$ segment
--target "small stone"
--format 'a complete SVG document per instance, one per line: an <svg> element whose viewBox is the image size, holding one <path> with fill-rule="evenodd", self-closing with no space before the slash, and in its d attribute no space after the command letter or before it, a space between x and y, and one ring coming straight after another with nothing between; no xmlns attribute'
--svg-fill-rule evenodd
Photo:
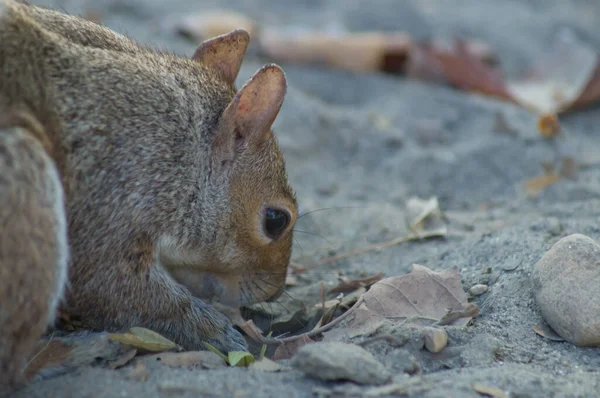
<svg viewBox="0 0 600 398"><path fill-rule="evenodd" d="M448 338L447 332L444 329L432 327L424 327L421 332L421 336L424 342L425 348L429 351L433 353L437 353L447 346Z"/></svg>
<svg viewBox="0 0 600 398"><path fill-rule="evenodd" d="M321 343L308 344L301 347L291 361L292 366L310 376L323 380L349 380L361 384L369 384L378 385L383 384L391 380L391 373L367 351L356 345L337 342L319 342Z"/></svg>
<svg viewBox="0 0 600 398"><path fill-rule="evenodd" d="M559 240L539 261L534 268L532 278L536 301L540 308L543 318L552 328L555 332L569 342L579 346L600 346L600 295L597 290L600 285L600 245L587 236L579 234L573 234Z"/></svg>
<svg viewBox="0 0 600 398"><path fill-rule="evenodd" d="M392 372L397 373L405 373L411 375L417 374L421 370L421 366L415 357L411 352L406 349L399 348L394 350L383 359L384 363Z"/></svg>
<svg viewBox="0 0 600 398"><path fill-rule="evenodd" d="M545 221L547 231L551 234L555 236L560 235L562 232L563 227L559 219L555 217L547 217Z"/></svg>
<svg viewBox="0 0 600 398"><path fill-rule="evenodd" d="M477 285L473 285L469 290L469 293L474 296L478 296L483 294L488 291L488 286L483 284L475 284Z"/></svg>

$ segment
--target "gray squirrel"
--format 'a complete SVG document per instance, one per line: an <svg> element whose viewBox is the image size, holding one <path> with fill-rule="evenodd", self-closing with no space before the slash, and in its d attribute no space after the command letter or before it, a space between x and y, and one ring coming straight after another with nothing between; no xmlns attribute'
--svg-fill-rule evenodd
<svg viewBox="0 0 600 398"><path fill-rule="evenodd" d="M93 22L12 0L0 1L0 391L25 384L23 369L36 343L54 321L58 308L77 315L95 330L120 331L135 326L150 328L187 349L203 349L204 341L223 351L247 349L244 338L222 314L202 300L213 296L226 305L238 306L275 299L283 292L292 243L292 229L297 217L297 202L286 175L284 159L271 128L286 94L286 78L280 67L272 64L262 67L238 91L234 85L249 41L249 34L241 29L203 42L190 59L152 50Z"/></svg>

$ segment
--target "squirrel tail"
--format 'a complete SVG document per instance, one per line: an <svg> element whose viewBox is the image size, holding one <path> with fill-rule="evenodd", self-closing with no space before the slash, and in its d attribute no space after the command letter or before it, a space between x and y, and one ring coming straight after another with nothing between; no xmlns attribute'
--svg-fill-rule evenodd
<svg viewBox="0 0 600 398"><path fill-rule="evenodd" d="M14 389L25 382L23 371L26 361L38 340L53 321L66 284L68 256L67 231L62 186L56 166L38 137L43 137L43 127L31 114L19 108L4 106L0 97L0 193L0 391Z"/></svg>

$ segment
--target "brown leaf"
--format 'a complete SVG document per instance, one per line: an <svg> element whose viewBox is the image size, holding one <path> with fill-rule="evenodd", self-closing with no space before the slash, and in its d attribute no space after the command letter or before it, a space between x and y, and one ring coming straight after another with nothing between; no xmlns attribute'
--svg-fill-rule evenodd
<svg viewBox="0 0 600 398"><path fill-rule="evenodd" d="M351 280L344 281L334 288L329 290L328 294L342 293L350 291L353 291L362 287L368 287L376 282L380 281L383 277L383 273L380 272L375 275L370 277Z"/></svg>
<svg viewBox="0 0 600 398"><path fill-rule="evenodd" d="M370 290L363 295L364 302L361 307L386 318L396 323L406 320L410 323L423 324L432 324L439 320L448 313L448 309L461 308L467 304L467 295L462 288L460 274L457 267L440 272L435 272L424 266L413 264L413 270L408 274L384 279L372 286ZM466 326L471 317L457 319L450 324L454 326Z"/></svg>
<svg viewBox="0 0 600 398"><path fill-rule="evenodd" d="M306 30L302 32L284 32L279 30L267 29L260 33L260 44L263 54L277 62L324 65L349 71L360 72L377 71L401 67L411 46L412 41L409 35L404 33L392 33L370 32L333 34L325 32Z"/></svg>
<svg viewBox="0 0 600 398"><path fill-rule="evenodd" d="M241 328L250 338L256 342L262 342L263 336L263 332L259 327L254 324L253 320L248 320L242 324L237 326Z"/></svg>
<svg viewBox="0 0 600 398"><path fill-rule="evenodd" d="M368 336L374 333L387 322L385 317L367 309L361 308L357 308L348 315L348 321L342 326L323 333L324 337L323 341L335 341L353 338L359 336Z"/></svg>
<svg viewBox="0 0 600 398"><path fill-rule="evenodd" d="M560 175L556 173L547 174L542 176L535 177L526 181L525 184L525 188L528 195L533 196L537 195L548 186L555 183L560 180Z"/></svg>
<svg viewBox="0 0 600 398"><path fill-rule="evenodd" d="M256 25L254 21L242 14L231 11L223 10L212 10L193 15L189 15L176 22L175 29L179 34L190 37L199 42L221 35L225 34L237 29L243 29L247 31L252 38L256 31Z"/></svg>
<svg viewBox="0 0 600 398"><path fill-rule="evenodd" d="M452 46L446 47L431 45L417 45L412 47L407 68L407 75L410 77L443 82L464 91L476 92L506 100L512 100L513 98L507 87L501 74L487 65L473 54L464 40L456 40Z"/></svg>
<svg viewBox="0 0 600 398"><path fill-rule="evenodd" d="M307 344L315 343L316 342L309 337L303 335L296 340L279 345L275 351L273 356L273 360L278 361L278 360L287 359L293 357L299 348Z"/></svg>

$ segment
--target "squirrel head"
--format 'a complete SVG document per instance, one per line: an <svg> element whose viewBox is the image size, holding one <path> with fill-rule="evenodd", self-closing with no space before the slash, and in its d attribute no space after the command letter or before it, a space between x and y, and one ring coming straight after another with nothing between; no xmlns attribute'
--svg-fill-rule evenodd
<svg viewBox="0 0 600 398"><path fill-rule="evenodd" d="M159 241L159 260L177 281L190 289L192 293L201 298L216 298L222 303L238 306L275 299L283 292L292 246L292 229L297 217L297 205L294 193L288 183L284 160L271 127L282 105L287 85L284 73L278 65L270 64L262 67L237 92L234 86L249 40L248 32L239 30L203 42L192 58L216 74L231 90L232 97L218 118L211 136L208 162L200 184L201 196L197 210L201 220L197 235L186 230L163 236Z"/></svg>

